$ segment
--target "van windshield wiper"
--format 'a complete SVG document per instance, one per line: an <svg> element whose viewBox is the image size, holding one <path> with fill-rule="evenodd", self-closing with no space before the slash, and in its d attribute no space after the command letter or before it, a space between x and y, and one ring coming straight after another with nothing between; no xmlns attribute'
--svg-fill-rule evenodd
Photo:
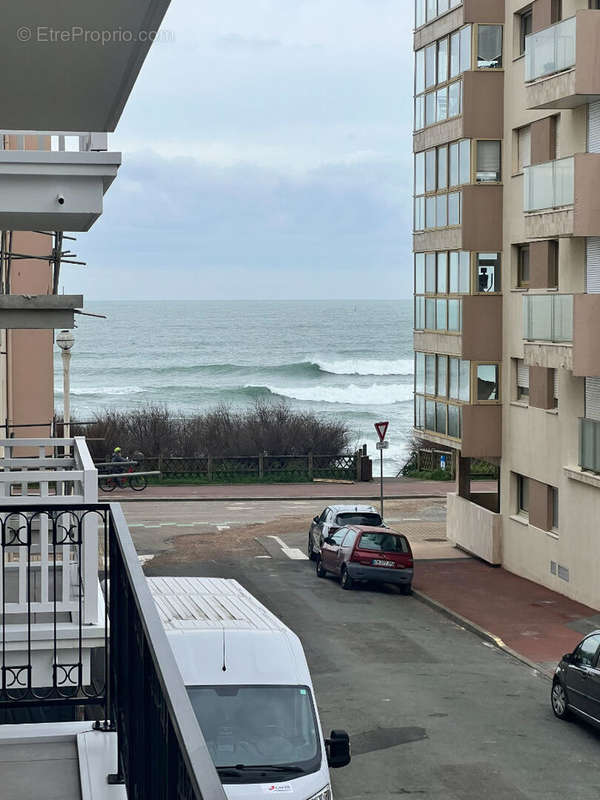
<svg viewBox="0 0 600 800"><path fill-rule="evenodd" d="M216 768L219 775L230 776L235 777L239 776L244 772L256 771L267 772L292 772L298 774L305 773L304 769L296 765L247 765L240 764L233 766L225 766Z"/></svg>

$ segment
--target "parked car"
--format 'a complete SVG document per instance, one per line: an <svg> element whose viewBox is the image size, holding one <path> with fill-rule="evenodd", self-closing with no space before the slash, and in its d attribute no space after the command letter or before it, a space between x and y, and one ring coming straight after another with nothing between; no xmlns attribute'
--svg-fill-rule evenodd
<svg viewBox="0 0 600 800"><path fill-rule="evenodd" d="M359 525L352 525L343 527L323 540L320 557L316 569L318 577L325 577L329 572L339 577L342 588L350 589L358 582L372 581L399 585L403 594L411 594L414 569L413 556L409 542L403 534L387 528Z"/></svg>
<svg viewBox="0 0 600 800"><path fill-rule="evenodd" d="M316 562L320 555L322 543L325 538L333 534L343 526L348 525L366 525L379 527L384 525L382 518L374 506L366 505L334 505L328 507L318 516L314 517L309 530L307 552L310 559Z"/></svg>
<svg viewBox="0 0 600 800"><path fill-rule="evenodd" d="M600 726L600 629L585 637L572 653L565 654L556 668L551 691L551 702L554 713L559 719L567 719L573 713Z"/></svg>

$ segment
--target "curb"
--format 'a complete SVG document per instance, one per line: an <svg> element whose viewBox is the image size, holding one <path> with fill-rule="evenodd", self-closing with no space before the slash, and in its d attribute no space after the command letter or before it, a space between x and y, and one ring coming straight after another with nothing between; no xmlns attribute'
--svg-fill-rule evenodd
<svg viewBox="0 0 600 800"><path fill-rule="evenodd" d="M446 616L464 628L477 635L494 646L498 649L506 653L521 663L533 670L544 679L551 681L553 676L553 672L545 669L539 664L531 660L509 647L497 636L427 595L419 590L413 588L412 594L415 598Z"/></svg>
<svg viewBox="0 0 600 800"><path fill-rule="evenodd" d="M367 501L380 503L380 496L359 496L355 497L335 495L303 495L299 496L264 497L260 496L236 496L208 497L188 496L174 497L170 496L160 497L132 497L118 496L110 497L109 502L131 503L129 502L251 502L255 501L264 502L287 502L320 500L329 502L341 500L357 504ZM383 500L413 500L436 499L445 499L447 495L429 494L413 494L409 495L388 495Z"/></svg>

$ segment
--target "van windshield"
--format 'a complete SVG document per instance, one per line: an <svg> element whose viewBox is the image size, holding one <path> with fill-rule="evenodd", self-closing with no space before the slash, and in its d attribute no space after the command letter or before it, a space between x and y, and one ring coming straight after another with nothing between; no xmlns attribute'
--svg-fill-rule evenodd
<svg viewBox="0 0 600 800"><path fill-rule="evenodd" d="M303 774L317 771L321 765L321 747L310 689L305 686L214 686L210 687L187 687L189 696L212 758L223 783L255 783L284 776L288 780Z"/></svg>
<svg viewBox="0 0 600 800"><path fill-rule="evenodd" d="M377 527L382 525L382 520L379 514L374 512L345 512L337 515L336 524L341 526L350 525L360 525Z"/></svg>

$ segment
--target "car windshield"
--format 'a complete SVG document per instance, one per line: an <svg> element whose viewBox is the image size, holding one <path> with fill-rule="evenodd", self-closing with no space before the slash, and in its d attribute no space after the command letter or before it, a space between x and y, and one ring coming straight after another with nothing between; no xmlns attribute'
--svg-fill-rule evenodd
<svg viewBox="0 0 600 800"><path fill-rule="evenodd" d="M321 764L320 739L310 689L305 686L214 686L210 687L188 687L188 693L212 758L224 783L238 782L242 783L259 782L269 773L269 767L280 776L288 771L288 778L318 770Z"/></svg>
<svg viewBox="0 0 600 800"><path fill-rule="evenodd" d="M337 515L336 521L338 525L352 525L379 526L383 523L380 515L374 512L346 512Z"/></svg>
<svg viewBox="0 0 600 800"><path fill-rule="evenodd" d="M365 550L391 552L392 553L408 553L408 545L407 541L403 536L387 532L377 533L379 532L366 532L361 535L358 547Z"/></svg>

